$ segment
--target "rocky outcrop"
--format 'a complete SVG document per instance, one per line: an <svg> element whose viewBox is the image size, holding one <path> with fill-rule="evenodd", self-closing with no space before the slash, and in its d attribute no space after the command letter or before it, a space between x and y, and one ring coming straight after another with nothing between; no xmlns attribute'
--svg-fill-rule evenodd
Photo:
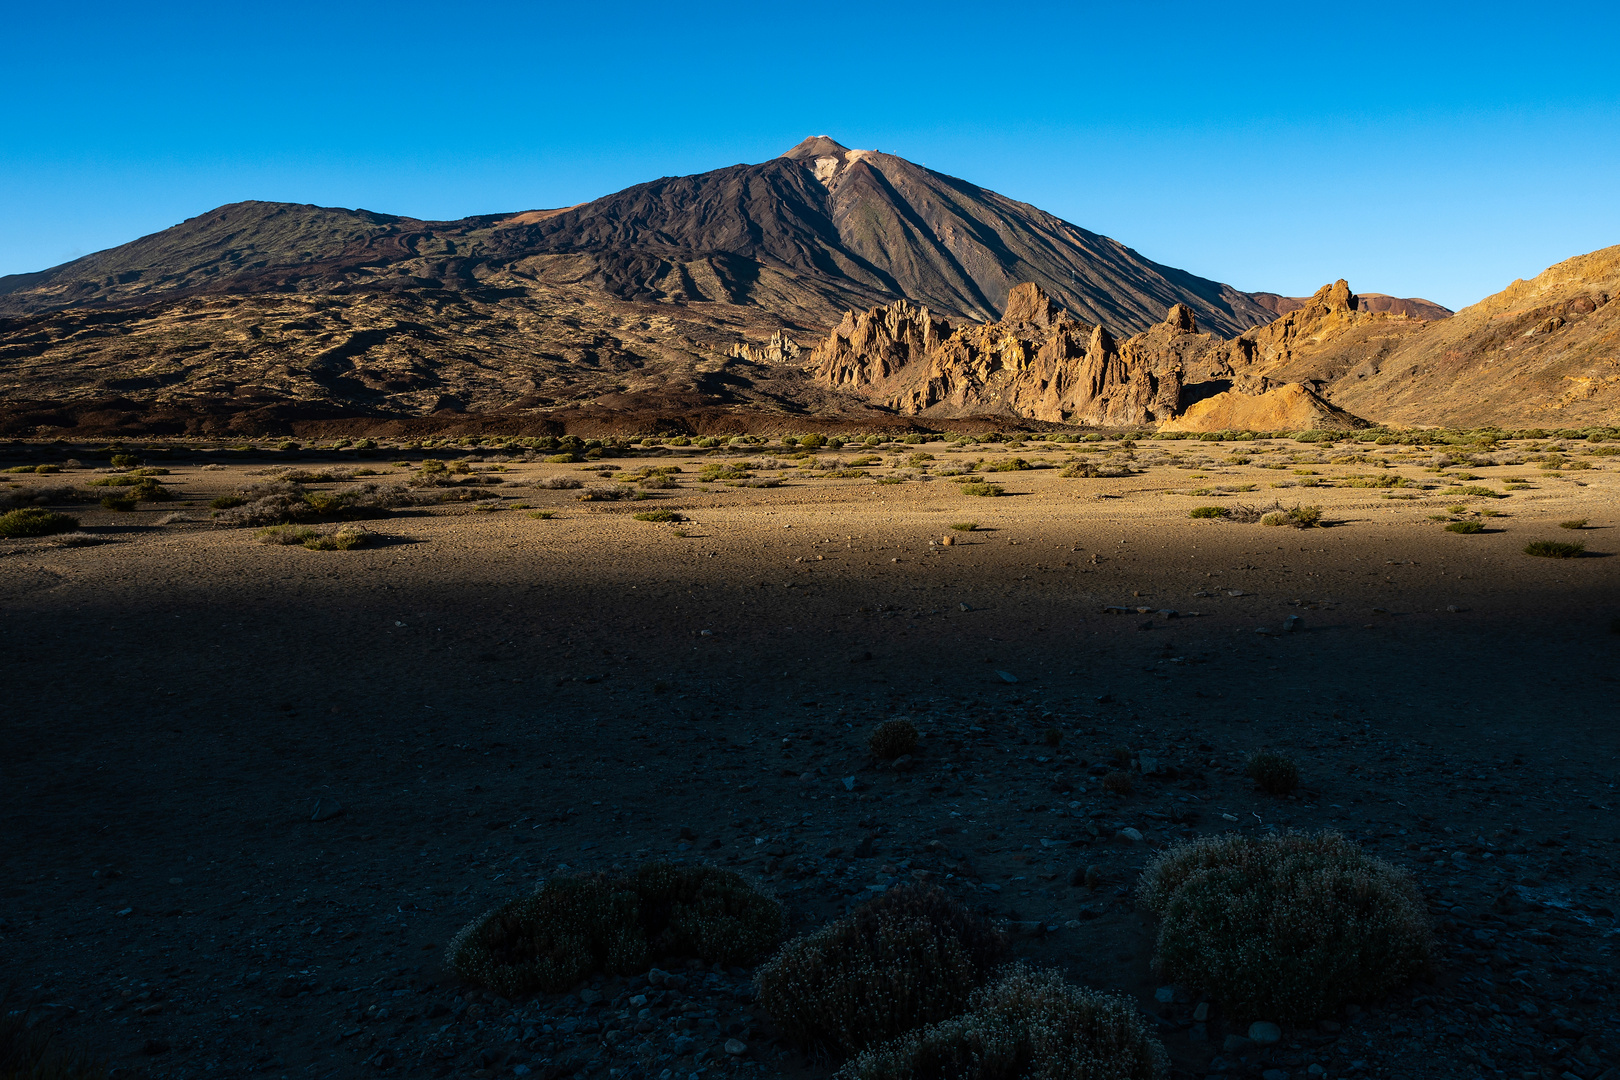
<svg viewBox="0 0 1620 1080"><path fill-rule="evenodd" d="M734 343L726 353L729 357L759 364L798 364L803 350L797 342L779 329L762 346L745 343Z"/></svg>
<svg viewBox="0 0 1620 1080"><path fill-rule="evenodd" d="M1240 415L1278 418L1277 426L1352 426L1359 421L1324 401L1309 386L1286 387L1258 372L1263 351L1286 351L1297 336L1354 309L1354 299L1342 282L1326 289L1285 326L1266 337L1227 340L1199 330L1194 312L1186 305L1172 304L1163 321L1119 343L1105 327L1079 322L1032 282L1013 287L1001 320L952 328L946 321L904 301L850 314L810 354L807 367L820 384L861 395L874 403L907 414L939 417L999 413L1035 420L1108 427L1179 423L1194 426Z"/></svg>

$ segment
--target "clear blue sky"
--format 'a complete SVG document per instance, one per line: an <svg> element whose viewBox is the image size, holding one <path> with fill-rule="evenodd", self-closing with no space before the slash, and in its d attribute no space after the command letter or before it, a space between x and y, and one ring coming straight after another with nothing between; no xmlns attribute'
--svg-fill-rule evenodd
<svg viewBox="0 0 1620 1080"><path fill-rule="evenodd" d="M1620 242L1620 19L1615 6L1360 4L837 5L540 3L25 4L9 0L0 68L0 274L40 269L165 227L224 202L249 199L313 202L434 218L572 204L651 178L767 159L811 133L898 154L1032 203L1130 245L1152 258L1248 289L1300 294L1342 275L1355 287L1464 305L1569 256Z"/></svg>

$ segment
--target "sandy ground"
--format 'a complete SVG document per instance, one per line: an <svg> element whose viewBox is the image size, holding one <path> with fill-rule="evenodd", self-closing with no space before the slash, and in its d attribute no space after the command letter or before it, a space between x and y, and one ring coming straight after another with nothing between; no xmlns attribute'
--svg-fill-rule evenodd
<svg viewBox="0 0 1620 1080"><path fill-rule="evenodd" d="M672 451L604 460L622 471L679 464L679 486L633 502L585 502L532 481L585 469L501 455L438 455L502 484L446 489L453 501L370 521L377 543L336 553L260 544L253 530L215 527L205 504L287 466L317 470L346 455L256 456L147 452L181 500L123 514L67 505L104 544L0 541L0 592L8 704L0 745L0 809L4 822L0 956L14 995L129 1076L607 1075L825 1073L774 1045L768 1021L747 1011L747 972L697 972L685 994L709 1012L682 1014L677 994L637 1021L624 984L604 983L605 1000L502 1003L467 995L441 967L443 941L478 911L556 871L661 857L708 858L758 876L808 929L892 881L925 877L1015 925L1021 954L1064 966L1076 979L1131 995L1157 1016L1178 1075L1308 1075L1599 1077L1619 1047L1612 966L1620 572L1616 459L1563 449L1586 469L1541 469L1549 444L1510 444L1484 462L1434 464L1434 451L1276 443L1081 447L885 447L863 477L828 479L790 467L772 489L698 483L705 457ZM1129 895L1147 853L1185 835L1293 826L1341 828L1414 871L1432 903L1445 958L1429 982L1265 1051L1223 1043L1245 1026L1191 1022L1196 995L1156 1001L1151 924ZM1319 504L1326 528L1298 529L1189 518L1193 506ZM910 716L926 735L912 772L876 768L863 746L874 724ZM1240 773L1247 754L1266 745L1300 761L1306 788L1286 801L1258 794ZM1014 458L1045 467L989 474L1005 495L973 498L938 472ZM1099 789L1116 751L1150 770L1124 798ZM354 465L407 477L425 455L387 449ZM1528 540L1585 540L1586 558L1530 558ZM1118 478L1061 477L1071 460L1135 468ZM629 1038L562 1032L569 1009ZM75 449L11 447L9 461L58 460ZM101 475L83 468L19 481L85 484ZM1482 534L1447 533L1435 518L1485 521ZM750 1044L740 1059L714 1049L729 1031ZM637 522L633 513L675 508L684 522ZM1409 488L1337 486L1397 474ZM314 803L336 799L342 814L312 822Z"/></svg>

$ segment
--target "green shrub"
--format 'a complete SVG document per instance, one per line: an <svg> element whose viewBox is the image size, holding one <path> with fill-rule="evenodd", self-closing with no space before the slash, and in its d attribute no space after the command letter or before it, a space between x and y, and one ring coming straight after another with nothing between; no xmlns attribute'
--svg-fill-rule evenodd
<svg viewBox="0 0 1620 1080"><path fill-rule="evenodd" d="M557 464L566 463L576 463L583 460L579 455L571 453L564 453L544 457L544 462Z"/></svg>
<svg viewBox="0 0 1620 1080"><path fill-rule="evenodd" d="M1171 848L1150 861L1140 880L1141 903L1160 918L1155 966L1163 977L1206 991L1230 1016L1300 1023L1329 1016L1346 1003L1381 996L1428 967L1433 943L1422 899L1408 874L1334 833L1289 833L1263 837L1227 836L1203 838Z"/></svg>
<svg viewBox="0 0 1620 1080"><path fill-rule="evenodd" d="M1261 790L1273 796L1285 796L1294 791L1300 784L1300 771L1296 763L1285 755L1272 751L1258 751L1249 758L1245 771Z"/></svg>
<svg viewBox="0 0 1620 1080"><path fill-rule="evenodd" d="M506 903L466 925L449 944L446 954L449 966L466 978L507 997L531 991L560 992L592 972L622 974L644 969L654 956L688 956L729 965L750 964L766 953L780 938L784 921L780 905L748 884L739 874L717 868L656 862L643 865L627 879L595 874L552 879L531 896Z"/></svg>
<svg viewBox="0 0 1620 1080"><path fill-rule="evenodd" d="M0 514L0 538L21 538L36 537L73 532L79 528L79 520L73 516L54 512L35 507L27 507Z"/></svg>
<svg viewBox="0 0 1620 1080"><path fill-rule="evenodd" d="M901 885L814 933L789 942L754 973L759 1004L789 1040L804 1050L839 1059L893 1039L921 1025L935 1023L959 1014L1006 950L1006 940L984 920L968 912L937 888Z"/></svg>
<svg viewBox="0 0 1620 1080"><path fill-rule="evenodd" d="M530 511L527 516L537 520L549 520L555 516L555 511L544 510Z"/></svg>
<svg viewBox="0 0 1620 1080"><path fill-rule="evenodd" d="M1482 522L1475 520L1451 522L1445 526L1445 531L1461 534L1477 534L1485 531L1485 527Z"/></svg>
<svg viewBox="0 0 1620 1080"><path fill-rule="evenodd" d="M910 754L917 748L920 733L911 721L904 719L892 719L880 724L869 737L868 744L874 755L883 760L892 760L901 756Z"/></svg>
<svg viewBox="0 0 1620 1080"><path fill-rule="evenodd" d="M682 520L681 515L674 511L666 509L640 512L633 515L634 520L650 522L669 522Z"/></svg>
<svg viewBox="0 0 1620 1080"><path fill-rule="evenodd" d="M953 530L970 532L976 530L979 523L975 521L971 522L959 522L951 523L949 527Z"/></svg>
<svg viewBox="0 0 1620 1080"><path fill-rule="evenodd" d="M1573 558L1585 553L1585 544L1581 542L1534 541L1527 544L1523 550L1525 554L1540 557L1565 558Z"/></svg>
<svg viewBox="0 0 1620 1080"><path fill-rule="evenodd" d="M115 468L132 468L140 465L142 461L137 457L132 455L121 453L115 453L109 459L110 465Z"/></svg>
<svg viewBox="0 0 1620 1080"><path fill-rule="evenodd" d="M987 465L986 471L1003 471L1001 472L1027 470L1032 468L1029 462L1019 457L1001 460Z"/></svg>
<svg viewBox="0 0 1620 1080"><path fill-rule="evenodd" d="M247 500L243 497L238 495L224 495L214 499L208 504L212 509L219 510L229 509L246 504Z"/></svg>
<svg viewBox="0 0 1620 1080"><path fill-rule="evenodd" d="M376 535L366 530L346 525L331 533L321 534L307 538L302 542L302 546L311 550L331 551L340 550L352 550L366 545Z"/></svg>
<svg viewBox="0 0 1620 1080"><path fill-rule="evenodd" d="M1004 494L1004 489L1001 485L989 483L974 482L961 485L960 491L966 495L984 497L995 497Z"/></svg>
<svg viewBox="0 0 1620 1080"><path fill-rule="evenodd" d="M1192 509L1189 513L1190 517L1196 519L1213 519L1226 517L1230 511L1224 508L1215 506L1201 506Z"/></svg>
<svg viewBox="0 0 1620 1080"><path fill-rule="evenodd" d="M1564 521L1559 523L1559 527L1568 530L1580 530L1585 528L1588 523L1588 519L1573 519L1575 520Z"/></svg>
<svg viewBox="0 0 1620 1080"><path fill-rule="evenodd" d="M853 1058L837 1075L837 1080L1147 1080L1157 1080L1167 1074L1168 1057L1162 1045L1152 1038L1141 1014L1125 999L1072 986L1055 971L1039 971L1018 963L994 983L972 994L967 1013L911 1032Z"/></svg>
<svg viewBox="0 0 1620 1080"><path fill-rule="evenodd" d="M108 495L101 500L101 506L106 509L117 512L129 512L136 509L137 501L133 496L121 495Z"/></svg>
<svg viewBox="0 0 1620 1080"><path fill-rule="evenodd" d="M1089 462L1074 462L1060 471L1059 476L1065 478L1100 478L1101 473L1097 466Z"/></svg>

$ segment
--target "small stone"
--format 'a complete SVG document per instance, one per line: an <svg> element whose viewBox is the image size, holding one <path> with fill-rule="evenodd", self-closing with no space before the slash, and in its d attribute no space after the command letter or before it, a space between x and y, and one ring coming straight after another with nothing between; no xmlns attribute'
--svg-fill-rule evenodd
<svg viewBox="0 0 1620 1080"><path fill-rule="evenodd" d="M1536 1005L1530 1001L1526 1000L1519 1003L1520 1011L1526 1016L1538 1016L1540 1011Z"/></svg>
<svg viewBox="0 0 1620 1080"><path fill-rule="evenodd" d="M1322 1065L1313 1063L1306 1070L1308 1075L1314 1077L1321 1077L1326 1075L1326 1070Z"/></svg>
<svg viewBox="0 0 1620 1080"><path fill-rule="evenodd" d="M959 609L964 612L969 612L975 609L969 604L965 602L959 604Z"/></svg>
<svg viewBox="0 0 1620 1080"><path fill-rule="evenodd" d="M1279 1069L1269 1069L1262 1072L1262 1080L1289 1080L1289 1072Z"/></svg>
<svg viewBox="0 0 1620 1080"><path fill-rule="evenodd" d="M856 784L856 778L853 776L849 776L842 779L843 786L845 787L846 791L853 791Z"/></svg>
<svg viewBox="0 0 1620 1080"><path fill-rule="evenodd" d="M1156 989L1155 994L1155 1001L1162 1003L1173 1003L1176 999L1176 990L1174 986L1164 986Z"/></svg>
<svg viewBox="0 0 1620 1080"><path fill-rule="evenodd" d="M1274 1023L1263 1021L1256 1021L1249 1026L1248 1033L1249 1040L1259 1045L1270 1045L1279 1042L1282 1036L1281 1028Z"/></svg>
<svg viewBox="0 0 1620 1080"><path fill-rule="evenodd" d="M1241 597L1246 594L1241 590L1227 590L1227 595L1233 597Z"/></svg>
<svg viewBox="0 0 1620 1080"><path fill-rule="evenodd" d="M602 1000L603 996L600 991L588 988L579 992L579 998L581 1003L588 1006L596 1003Z"/></svg>
<svg viewBox="0 0 1620 1080"><path fill-rule="evenodd" d="M1130 843L1140 843L1143 839L1143 835L1140 831L1133 828L1128 827L1119 830L1116 836L1117 838Z"/></svg>
<svg viewBox="0 0 1620 1080"><path fill-rule="evenodd" d="M1193 1020L1198 1023L1202 1023L1207 1022L1210 1010L1208 1002L1200 1002L1195 1008L1193 1014Z"/></svg>
<svg viewBox="0 0 1620 1080"><path fill-rule="evenodd" d="M946 534L940 542L942 546L954 546L956 542L954 536Z"/></svg>
<svg viewBox="0 0 1620 1080"><path fill-rule="evenodd" d="M1016 684L1019 680L1013 675L1005 671L997 670L996 674L1003 683L1010 684Z"/></svg>
<svg viewBox="0 0 1620 1080"><path fill-rule="evenodd" d="M734 1056L740 1056L746 1053L748 1049L747 1044L738 1039L733 1038L727 1040L724 1045L724 1049L727 1054Z"/></svg>
<svg viewBox="0 0 1620 1080"><path fill-rule="evenodd" d="M1301 629L1303 622L1302 617L1297 615L1293 615L1286 618L1284 622L1284 631L1292 633Z"/></svg>
<svg viewBox="0 0 1620 1080"><path fill-rule="evenodd" d="M317 800L314 804L310 820L316 822L326 821L335 818L344 813L344 807L334 798L327 797Z"/></svg>

